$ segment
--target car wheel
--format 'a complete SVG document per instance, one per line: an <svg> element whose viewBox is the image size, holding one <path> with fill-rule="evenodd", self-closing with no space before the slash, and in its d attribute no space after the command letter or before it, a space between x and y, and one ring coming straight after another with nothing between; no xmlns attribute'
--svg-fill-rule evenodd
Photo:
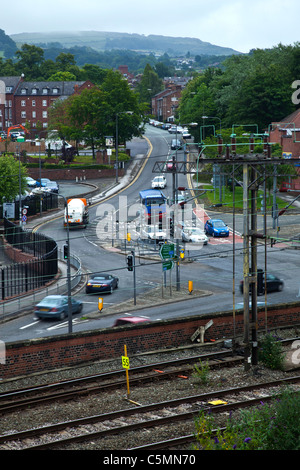
<svg viewBox="0 0 300 470"><path fill-rule="evenodd" d="M279 284L278 289L278 290L280 293L283 289L283 285L281 284Z"/></svg>
<svg viewBox="0 0 300 470"><path fill-rule="evenodd" d="M108 293L112 294L113 292L113 287L111 285L110 290L110 292Z"/></svg>
<svg viewBox="0 0 300 470"><path fill-rule="evenodd" d="M82 311L83 307L82 303L79 307L78 312L79 313Z"/></svg>
<svg viewBox="0 0 300 470"><path fill-rule="evenodd" d="M63 320L65 317L65 312L64 311L62 312L61 313L59 317L60 320Z"/></svg>

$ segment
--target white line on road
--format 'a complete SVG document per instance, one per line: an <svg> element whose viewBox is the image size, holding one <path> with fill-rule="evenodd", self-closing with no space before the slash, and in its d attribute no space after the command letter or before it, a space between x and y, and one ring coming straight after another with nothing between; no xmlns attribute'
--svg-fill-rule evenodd
<svg viewBox="0 0 300 470"><path fill-rule="evenodd" d="M36 321L32 323L26 325L22 327L19 328L21 329L25 329L38 323L39 323L40 320L39 320L37 321Z"/></svg>

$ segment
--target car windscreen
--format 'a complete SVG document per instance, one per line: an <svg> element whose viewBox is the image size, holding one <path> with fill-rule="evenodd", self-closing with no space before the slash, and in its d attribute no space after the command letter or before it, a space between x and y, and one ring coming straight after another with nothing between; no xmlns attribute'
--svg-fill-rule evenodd
<svg viewBox="0 0 300 470"><path fill-rule="evenodd" d="M225 225L226 224L222 221L216 221L215 223L214 221L214 226L217 227L224 227Z"/></svg>

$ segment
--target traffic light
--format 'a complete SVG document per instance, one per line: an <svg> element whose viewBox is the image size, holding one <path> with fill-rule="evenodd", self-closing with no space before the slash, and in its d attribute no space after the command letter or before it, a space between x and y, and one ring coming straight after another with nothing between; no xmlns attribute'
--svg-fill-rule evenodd
<svg viewBox="0 0 300 470"><path fill-rule="evenodd" d="M133 271L133 257L132 255L128 255L127 258L127 267L128 271Z"/></svg>
<svg viewBox="0 0 300 470"><path fill-rule="evenodd" d="M68 259L69 255L69 248L68 244L65 244L63 247L63 256L65 260Z"/></svg>

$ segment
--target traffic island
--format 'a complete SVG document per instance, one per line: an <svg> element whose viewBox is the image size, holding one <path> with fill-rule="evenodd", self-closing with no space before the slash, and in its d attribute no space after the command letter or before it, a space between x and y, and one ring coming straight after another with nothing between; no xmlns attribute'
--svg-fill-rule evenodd
<svg viewBox="0 0 300 470"><path fill-rule="evenodd" d="M171 286L164 287L160 286L155 288L140 295L136 296L136 305L133 298L115 305L105 307L100 311L90 313L83 316L86 318L93 319L102 317L106 315L129 312L151 307L160 306L163 308L164 304L187 300L212 295L212 292L203 290L195 289L190 294L189 288L181 288L179 292L176 290L176 286Z"/></svg>

